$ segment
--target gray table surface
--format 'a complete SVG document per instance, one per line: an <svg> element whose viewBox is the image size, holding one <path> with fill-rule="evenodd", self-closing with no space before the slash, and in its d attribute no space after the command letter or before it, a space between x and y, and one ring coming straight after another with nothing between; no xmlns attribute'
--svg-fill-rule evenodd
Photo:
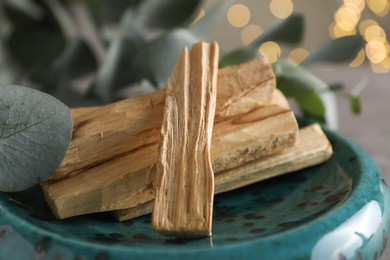
<svg viewBox="0 0 390 260"><path fill-rule="evenodd" d="M368 80L368 86L361 92L362 110L362 114L358 116L353 116L349 110L349 105L346 98L338 96L337 100L339 111L339 124L338 131L352 139L367 151L378 165L382 172L387 183L390 185L390 73L386 74L373 74L369 66L365 66L353 69L346 66L328 66L322 65L310 69L317 75L329 83L340 82L345 83L347 88L351 89L361 81ZM389 242L381 259L386 260L390 260L390 244Z"/></svg>

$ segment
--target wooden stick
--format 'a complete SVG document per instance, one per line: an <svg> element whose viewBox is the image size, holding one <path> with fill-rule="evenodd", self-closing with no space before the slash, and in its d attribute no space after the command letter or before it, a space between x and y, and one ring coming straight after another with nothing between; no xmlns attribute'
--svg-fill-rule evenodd
<svg viewBox="0 0 390 260"><path fill-rule="evenodd" d="M83 116L84 115L88 114L100 108L95 106L96 107L89 107L73 108L71 110L71 114L73 119L79 118Z"/></svg>
<svg viewBox="0 0 390 260"><path fill-rule="evenodd" d="M211 43L200 42L193 45L189 53L186 47L182 53L175 71L168 81L164 115L161 132L161 138L159 144L159 157L157 163L157 175L152 225L155 230L162 233L183 237L211 236L214 189L214 176L210 156L210 150L216 102L216 88L218 65L218 46L215 42Z"/></svg>
<svg viewBox="0 0 390 260"><path fill-rule="evenodd" d="M65 157L58 170L47 180L51 182L60 181L71 177L103 163L123 157L136 150L157 142L162 120L165 98L165 89L144 96L120 101L103 107L93 108L71 109L74 116L74 128L72 140ZM222 121L240 114L244 114L260 106L271 102L275 88L275 77L270 64L262 60L257 60L223 69L218 72L216 121Z"/></svg>
<svg viewBox="0 0 390 260"><path fill-rule="evenodd" d="M304 128L299 131L297 143L292 147L285 150L277 154L259 159L229 170L216 173L215 178L215 190L216 194L229 191L235 189L260 181L277 176L289 173L309 167L323 162L329 159L332 154L332 147L326 136L318 125L316 124ZM115 211L115 214L119 221L123 221L147 214L151 213L153 206L153 200L151 200L131 208Z"/></svg>
<svg viewBox="0 0 390 260"><path fill-rule="evenodd" d="M129 208L143 203L153 199L153 184L156 178L154 165L157 160L157 141L146 144L119 157L101 163L93 167L86 168L71 177L67 176L61 179L49 179L42 184L46 199L54 214L59 218L63 218L90 213ZM240 115L215 124L212 138L211 155L214 172L222 171L264 156L278 152L293 145L295 142L298 129L294 114L287 108L285 98L277 90L274 94L275 99L272 103L254 110L244 115Z"/></svg>
<svg viewBox="0 0 390 260"><path fill-rule="evenodd" d="M271 155L242 165L225 171L219 172L217 176L216 185L216 193L220 193L243 187L256 182L280 175L298 170L321 163L329 159L333 152L332 147L329 141L318 124L314 124L299 131L298 139L295 145L275 155Z"/></svg>
<svg viewBox="0 0 390 260"><path fill-rule="evenodd" d="M238 65L224 68L218 71L217 94L217 102L214 122L219 122L236 116L241 114L245 114L254 109L271 102L273 98L273 93L276 88L276 83L274 77L269 75L273 73L272 67L259 60L257 61L252 61Z"/></svg>

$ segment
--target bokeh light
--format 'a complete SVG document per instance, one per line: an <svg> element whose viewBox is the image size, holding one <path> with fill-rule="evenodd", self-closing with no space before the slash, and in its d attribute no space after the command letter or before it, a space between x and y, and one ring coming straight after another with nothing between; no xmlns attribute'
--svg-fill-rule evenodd
<svg viewBox="0 0 390 260"><path fill-rule="evenodd" d="M302 48L296 48L292 50L291 51L288 56L288 58L289 60L295 62L293 63L300 64L309 54L309 53L306 49Z"/></svg>
<svg viewBox="0 0 390 260"><path fill-rule="evenodd" d="M383 42L386 42L386 34L383 28L378 25L372 25L365 29L363 35L366 41L371 41L375 40Z"/></svg>
<svg viewBox="0 0 390 260"><path fill-rule="evenodd" d="M390 69L385 66L384 65L383 63L375 64L371 63L371 68L374 73L381 74L388 73L390 70Z"/></svg>
<svg viewBox="0 0 390 260"><path fill-rule="evenodd" d="M365 30L369 27L373 25L377 25L379 24L375 21L371 19L367 19L362 21L359 23L359 31L361 35L364 35Z"/></svg>
<svg viewBox="0 0 390 260"><path fill-rule="evenodd" d="M250 9L249 11L248 7L242 4L233 4L229 9L227 13L227 18L229 23L233 26L239 28L243 27L248 24L249 21L251 16Z"/></svg>
<svg viewBox="0 0 390 260"><path fill-rule="evenodd" d="M388 14L390 6L389 0L366 0L367 4L367 5L371 10L373 12L377 15L381 17L383 17Z"/></svg>
<svg viewBox="0 0 390 260"><path fill-rule="evenodd" d="M343 5L335 12L334 17L336 23L338 27L345 31L350 31L354 29L358 22L360 18L360 13L358 13L354 10L347 6Z"/></svg>
<svg viewBox="0 0 390 260"><path fill-rule="evenodd" d="M259 49L260 53L271 63L275 63L277 61L281 54L281 50L280 46L276 43L271 41L269 41L262 44Z"/></svg>
<svg viewBox="0 0 390 260"><path fill-rule="evenodd" d="M386 57L380 64L382 67L390 71L390 57Z"/></svg>
<svg viewBox="0 0 390 260"><path fill-rule="evenodd" d="M247 45L253 41L256 38L263 32L263 30L259 25L253 24L252 24L245 26L241 33L241 39L243 43Z"/></svg>
<svg viewBox="0 0 390 260"><path fill-rule="evenodd" d="M334 39L350 35L354 35L356 34L356 30L355 29L349 30L345 30L339 27L337 23L336 24L335 22L331 24L329 28L329 33L332 39Z"/></svg>
<svg viewBox="0 0 390 260"><path fill-rule="evenodd" d="M360 13L364 10L365 6L365 1L363 0L344 0L344 5L354 10L355 12Z"/></svg>
<svg viewBox="0 0 390 260"><path fill-rule="evenodd" d="M293 10L293 2L290 0L272 0L270 4L270 10L273 15L279 18L286 18L292 14Z"/></svg>
<svg viewBox="0 0 390 260"><path fill-rule="evenodd" d="M382 62L387 56L387 49L385 45L386 44L380 41L374 40L373 41L369 41L366 45L365 51L368 58L373 64L378 64Z"/></svg>
<svg viewBox="0 0 390 260"><path fill-rule="evenodd" d="M358 67L364 63L366 56L364 49L363 49L359 51L355 59L351 62L349 66L354 68L357 67Z"/></svg>

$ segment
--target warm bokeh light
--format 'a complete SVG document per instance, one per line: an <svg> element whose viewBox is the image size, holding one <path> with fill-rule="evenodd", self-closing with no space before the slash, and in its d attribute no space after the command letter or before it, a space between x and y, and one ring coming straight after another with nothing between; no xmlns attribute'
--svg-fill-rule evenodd
<svg viewBox="0 0 390 260"><path fill-rule="evenodd" d="M375 21L371 19L367 19L362 21L359 23L359 31L361 35L364 35L365 30L369 27L374 25L378 25L379 24Z"/></svg>
<svg viewBox="0 0 390 260"><path fill-rule="evenodd" d="M375 40L374 40L367 43L366 46L365 50L368 58L373 64L377 64L383 61L387 56L387 50L385 45L383 42Z"/></svg>
<svg viewBox="0 0 390 260"><path fill-rule="evenodd" d="M271 41L269 41L264 43L260 46L259 50L262 55L267 58L267 59L270 63L274 63L277 61L281 54L281 50L280 46L276 43Z"/></svg>
<svg viewBox="0 0 390 260"><path fill-rule="evenodd" d="M194 19L193 24L194 24L204 17L205 15L205 10L202 8L196 18Z"/></svg>
<svg viewBox="0 0 390 260"><path fill-rule="evenodd" d="M373 25L368 27L367 27L364 32L363 35L366 41L371 41L375 40L383 42L387 41L386 40L386 34L383 28L378 25Z"/></svg>
<svg viewBox="0 0 390 260"><path fill-rule="evenodd" d="M390 70L390 57L386 57L380 64L382 67L388 70Z"/></svg>
<svg viewBox="0 0 390 260"><path fill-rule="evenodd" d="M351 62L349 66L354 68L357 67L358 67L364 63L366 56L364 49L363 49L359 51L355 59Z"/></svg>
<svg viewBox="0 0 390 260"><path fill-rule="evenodd" d="M389 72L390 70L389 68L385 67L382 63L376 64L371 63L371 68L374 73L380 74L384 74Z"/></svg>
<svg viewBox="0 0 390 260"><path fill-rule="evenodd" d="M344 5L352 9L356 12L361 13L364 9L365 5L365 1L363 0L344 0Z"/></svg>
<svg viewBox="0 0 390 260"><path fill-rule="evenodd" d="M350 35L354 35L356 34L356 30L354 29L347 31L348 30L344 30L337 25L339 24L333 23L332 23L329 28L329 33L332 39L334 39Z"/></svg>
<svg viewBox="0 0 390 260"><path fill-rule="evenodd" d="M286 18L292 14L293 10L293 2L290 0L272 0L270 4L270 10L273 15L279 18Z"/></svg>
<svg viewBox="0 0 390 260"><path fill-rule="evenodd" d="M388 41L386 40L384 43L386 50L387 55L390 55L390 46Z"/></svg>
<svg viewBox="0 0 390 260"><path fill-rule="evenodd" d="M229 23L233 26L239 28L244 27L249 21L251 16L250 11L247 6L246 6L242 4L233 4L229 9L227 13L227 18Z"/></svg>
<svg viewBox="0 0 390 260"><path fill-rule="evenodd" d="M335 21L340 28L345 31L350 31L354 29L358 22L360 18L360 13L358 13L352 9L344 5L343 5L336 11L334 15Z"/></svg>
<svg viewBox="0 0 390 260"><path fill-rule="evenodd" d="M293 63L300 64L309 54L309 53L306 49L302 48L296 48L292 50L291 51L288 56L288 58L289 60L295 62Z"/></svg>
<svg viewBox="0 0 390 260"><path fill-rule="evenodd" d="M247 45L253 41L256 38L263 32L263 30L259 25L253 24L249 24L251 25L248 25L242 30L241 35L241 39L243 43Z"/></svg>
<svg viewBox="0 0 390 260"><path fill-rule="evenodd" d="M367 4L368 7L377 15L381 17L384 17L389 11L390 5L389 0L366 0Z"/></svg>

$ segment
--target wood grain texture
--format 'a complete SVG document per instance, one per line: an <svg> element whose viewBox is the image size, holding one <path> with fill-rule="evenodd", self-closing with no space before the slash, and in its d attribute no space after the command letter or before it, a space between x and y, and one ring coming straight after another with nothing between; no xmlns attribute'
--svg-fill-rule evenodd
<svg viewBox="0 0 390 260"><path fill-rule="evenodd" d="M154 199L153 187L156 177L156 171L154 166L158 157L158 145L156 141L133 150L125 155L83 170L71 177L67 177L53 181L49 180L41 184L47 201L53 212L59 218L63 218L90 213L122 209L133 207ZM278 152L295 144L298 128L296 120L292 111L285 107L286 101L280 92L275 91L272 103L258 108L244 115L240 115L215 124L212 138L211 155L214 172L222 171L264 156Z"/></svg>
<svg viewBox="0 0 390 260"><path fill-rule="evenodd" d="M299 133L296 144L294 146L274 155L267 156L263 158L246 163L234 168L229 169L218 173L216 180L216 193L220 193L243 187L250 184L270 178L312 166L328 160L333 152L332 147L329 141L318 124L314 124L299 131Z"/></svg>
<svg viewBox="0 0 390 260"><path fill-rule="evenodd" d="M73 138L66 155L59 169L41 185L51 209L59 219L89 213L132 207L134 202L147 201L153 198L151 190L155 175L153 165L157 159L157 145L165 101L165 90L159 90L149 95L125 100L101 107L72 109L74 120ZM261 128L262 122L247 123L236 121L240 116L257 109L264 110L263 106L273 102L275 81L271 66L263 60L258 60L223 69L218 71L217 100L222 108L216 108L216 113L220 113L219 120L222 124L219 128L235 125L235 133L214 127L213 141L218 142L222 145L231 139L220 140L229 134L233 135L231 140L237 139L239 135L246 136L248 144L250 135L260 149L252 149L252 158L272 153L290 145L295 141L294 130L287 133L282 130L275 135L276 140L281 132L284 136L267 149L263 133L256 134L256 127L249 128L255 123ZM230 164L228 159L223 160L223 155L219 156L213 145L211 150L212 156L221 158L214 169L221 170L237 165L241 161L233 160ZM288 120L281 125L297 125L291 111L279 104L272 103L279 108L279 113L284 113ZM250 93L258 93L261 98L250 100L246 99L242 100L243 95L250 97ZM243 112L236 110L224 113L232 105L241 107ZM240 151L223 151L232 157ZM134 187L133 192L126 193L126 187ZM245 129L252 129L247 135ZM245 152L245 148L241 147L241 153ZM235 85L239 91L233 91ZM264 141L256 142L257 138ZM269 118L272 114L267 112ZM229 124L223 120L229 120ZM73 199L77 194L77 200Z"/></svg>
<svg viewBox="0 0 390 260"><path fill-rule="evenodd" d="M276 88L276 83L273 74L271 66L265 62L260 60L254 60L243 64L224 68L219 71L218 80L217 102L215 116L215 122L222 121L240 114L244 114L262 105L269 103L273 97L273 93Z"/></svg>
<svg viewBox="0 0 390 260"><path fill-rule="evenodd" d="M71 177L99 165L107 163L120 157L124 157L140 148L157 142L162 121L165 99L165 88L144 96L124 100L101 107L71 109L74 122L73 137L65 157L58 170L47 180L52 183ZM218 75L216 116L218 121L245 113L263 105L271 102L275 88L275 77L270 64L263 60L256 60L219 70ZM239 107L239 109L230 109L234 107Z"/></svg>
<svg viewBox="0 0 390 260"><path fill-rule="evenodd" d="M189 53L186 47L182 53L175 71L168 81L164 114L159 145L159 154L157 162L157 175L152 223L153 228L159 232L182 237L211 236L214 189L214 176L210 156L210 151L216 102L218 59L219 50L217 44L200 42L193 45Z"/></svg>
<svg viewBox="0 0 390 260"><path fill-rule="evenodd" d="M242 187L253 183L299 170L322 163L329 159L332 154L332 146L320 127L316 124L301 129L298 134L298 141L294 146L274 155L261 158L232 169L215 173L215 193L218 194ZM118 220L123 221L147 214L152 213L153 201L149 201L130 208L116 211L115 214Z"/></svg>

